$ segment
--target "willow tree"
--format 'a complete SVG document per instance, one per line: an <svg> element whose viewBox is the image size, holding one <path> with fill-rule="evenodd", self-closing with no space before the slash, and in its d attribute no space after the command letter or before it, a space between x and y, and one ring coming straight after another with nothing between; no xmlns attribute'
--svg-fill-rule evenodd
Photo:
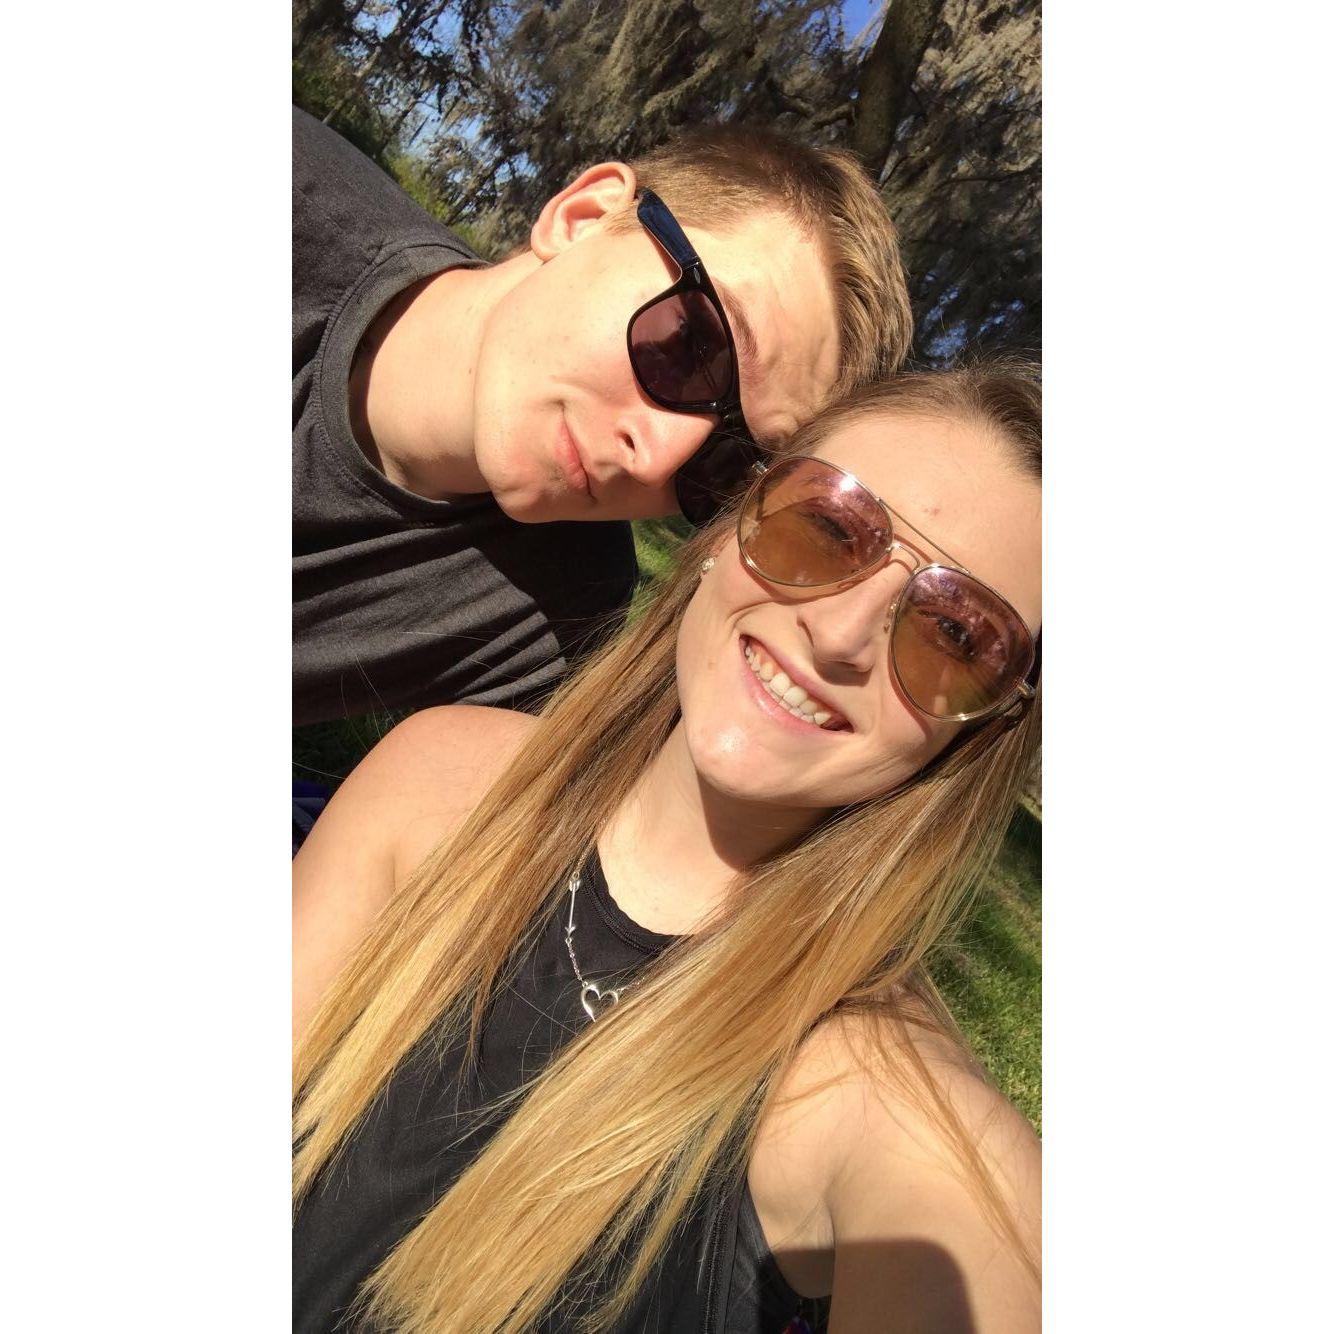
<svg viewBox="0 0 1334 1334"><path fill-rule="evenodd" d="M937 27L917 68L905 112L879 174L883 194L901 230L918 326L917 355L926 362L947 360L961 350L992 345L1036 351L1041 339L1041 106L1040 5L1034 0L979 4L974 0L945 0Z"/></svg>
<svg viewBox="0 0 1334 1334"><path fill-rule="evenodd" d="M637 155L683 128L709 120L768 124L812 142L847 146L859 154L901 229L919 329L916 357L929 364L987 342L1036 347L1040 332L1040 12L1037 0L895 0L883 5L860 35L844 31L841 4L822 0L297 0L293 28L297 99L389 168L431 209L493 255L522 240L541 203L593 160Z"/></svg>

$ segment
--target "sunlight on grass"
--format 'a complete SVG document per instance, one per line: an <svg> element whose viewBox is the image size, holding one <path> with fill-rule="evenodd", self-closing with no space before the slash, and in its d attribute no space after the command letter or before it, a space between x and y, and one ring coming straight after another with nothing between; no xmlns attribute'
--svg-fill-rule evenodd
<svg viewBox="0 0 1334 1334"><path fill-rule="evenodd" d="M938 947L931 971L965 1035L998 1084L1041 1133L1041 820L1021 806L1015 814L996 863L985 879L971 912L950 943Z"/></svg>

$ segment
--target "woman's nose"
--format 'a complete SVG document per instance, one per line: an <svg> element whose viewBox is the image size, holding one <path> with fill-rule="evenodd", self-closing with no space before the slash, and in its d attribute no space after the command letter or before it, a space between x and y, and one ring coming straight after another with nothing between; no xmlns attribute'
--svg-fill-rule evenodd
<svg viewBox="0 0 1334 1334"><path fill-rule="evenodd" d="M799 623L809 638L816 665L865 675L874 668L888 637L888 623L897 599L911 572L896 560L857 583L800 604L797 615Z"/></svg>

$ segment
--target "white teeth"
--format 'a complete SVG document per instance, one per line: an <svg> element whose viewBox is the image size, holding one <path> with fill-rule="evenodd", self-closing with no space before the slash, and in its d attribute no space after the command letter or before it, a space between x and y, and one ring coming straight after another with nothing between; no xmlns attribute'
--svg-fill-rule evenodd
<svg viewBox="0 0 1334 1334"><path fill-rule="evenodd" d="M747 645L745 649L745 656L755 672L763 682L771 682L774 678L776 670L772 664L766 660L761 660L759 655L752 646Z"/></svg>
<svg viewBox="0 0 1334 1334"><path fill-rule="evenodd" d="M746 644L743 651L745 658L769 695L795 717L822 727L836 716L832 711L819 709L806 690L793 682L785 673L776 669L772 663L750 644Z"/></svg>

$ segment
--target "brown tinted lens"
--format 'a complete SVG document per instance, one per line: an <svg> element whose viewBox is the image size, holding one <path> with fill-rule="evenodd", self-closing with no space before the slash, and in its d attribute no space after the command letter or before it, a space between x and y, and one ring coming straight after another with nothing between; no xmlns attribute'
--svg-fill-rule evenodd
<svg viewBox="0 0 1334 1334"><path fill-rule="evenodd" d="M938 719L978 714L1010 696L1029 671L1033 660L1033 642L1025 625L1014 609L990 588L962 572L942 567L927 567L912 578L901 596L895 620L892 646L894 666L901 686L917 708Z"/></svg>
<svg viewBox="0 0 1334 1334"><path fill-rule="evenodd" d="M640 312L630 326L631 354L638 379L650 395L676 406L711 403L729 396L733 382L733 360L725 327L710 299L698 291L668 296Z"/></svg>
<svg viewBox="0 0 1334 1334"><path fill-rule="evenodd" d="M876 498L851 476L818 460L802 458L778 463L767 472L745 502L739 522L739 538L743 552L761 576L775 583L802 586L822 586L854 577L882 558L890 538L887 514Z"/></svg>

